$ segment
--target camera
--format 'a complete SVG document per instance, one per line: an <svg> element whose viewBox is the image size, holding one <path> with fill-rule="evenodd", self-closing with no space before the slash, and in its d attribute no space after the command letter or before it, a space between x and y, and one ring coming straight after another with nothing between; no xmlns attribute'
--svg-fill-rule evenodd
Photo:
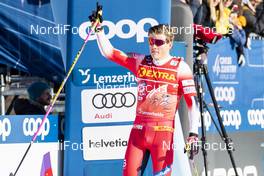
<svg viewBox="0 0 264 176"><path fill-rule="evenodd" d="M203 53L207 53L209 49L207 45L207 43L215 44L216 42L222 38L222 35L215 32L213 28L205 27L201 26L203 25L193 24L194 36L194 42L195 44L193 50L194 48L194 57L196 58L202 54Z"/></svg>
<svg viewBox="0 0 264 176"><path fill-rule="evenodd" d="M215 43L222 38L222 35L217 33L212 29L214 28L205 27L201 26L203 25L193 24L194 34L194 39L201 42L214 44Z"/></svg>

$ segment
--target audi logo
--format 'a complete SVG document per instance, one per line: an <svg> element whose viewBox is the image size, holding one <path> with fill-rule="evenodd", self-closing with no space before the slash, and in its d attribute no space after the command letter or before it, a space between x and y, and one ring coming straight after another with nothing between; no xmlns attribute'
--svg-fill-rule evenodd
<svg viewBox="0 0 264 176"><path fill-rule="evenodd" d="M113 107L117 108L126 107L128 108L133 106L136 102L136 97L133 93L129 92L122 93L118 92L119 93L108 93L104 94L100 93L97 94L93 97L92 102L93 106L98 109L107 108L113 108Z"/></svg>

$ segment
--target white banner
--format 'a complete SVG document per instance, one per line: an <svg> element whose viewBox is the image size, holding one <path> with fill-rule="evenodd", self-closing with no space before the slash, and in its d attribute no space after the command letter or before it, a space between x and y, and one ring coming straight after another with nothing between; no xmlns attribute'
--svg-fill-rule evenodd
<svg viewBox="0 0 264 176"><path fill-rule="evenodd" d="M87 127L83 128L83 156L84 160L101 160L120 159L124 159L125 153L127 147L129 135L132 127L132 125L124 125L122 126L114 126L92 127Z"/></svg>
<svg viewBox="0 0 264 176"><path fill-rule="evenodd" d="M126 88L104 89L86 89L81 92L82 120L85 123L98 123L113 122L134 121L136 112L137 92L137 87L129 87L131 88Z"/></svg>

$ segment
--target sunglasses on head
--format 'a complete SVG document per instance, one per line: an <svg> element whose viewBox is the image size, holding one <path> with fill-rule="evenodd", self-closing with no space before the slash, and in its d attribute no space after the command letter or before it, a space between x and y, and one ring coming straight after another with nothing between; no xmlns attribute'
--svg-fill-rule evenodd
<svg viewBox="0 0 264 176"><path fill-rule="evenodd" d="M151 46L155 45L159 47L160 46L164 45L166 42L166 41L159 39L149 38L148 41L149 39L149 43Z"/></svg>

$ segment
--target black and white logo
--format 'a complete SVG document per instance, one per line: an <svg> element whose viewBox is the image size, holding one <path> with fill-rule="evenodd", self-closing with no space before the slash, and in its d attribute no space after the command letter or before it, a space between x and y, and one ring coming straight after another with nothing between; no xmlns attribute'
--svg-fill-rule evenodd
<svg viewBox="0 0 264 176"><path fill-rule="evenodd" d="M78 69L78 70L83 78L85 79L82 80L82 84L86 84L90 79L90 74L89 73L90 69L84 69L86 70L82 69Z"/></svg>
<svg viewBox="0 0 264 176"><path fill-rule="evenodd" d="M92 99L92 103L94 107L98 109L107 108L119 108L126 107L128 108L133 106L136 102L136 97L133 93L129 92L122 93L118 92L116 93L108 93L104 94L100 93L96 94Z"/></svg>
<svg viewBox="0 0 264 176"><path fill-rule="evenodd" d="M251 126L261 126L259 127L264 128L264 109L249 109L247 113L248 121Z"/></svg>
<svg viewBox="0 0 264 176"><path fill-rule="evenodd" d="M225 101L229 103L230 105L234 102L236 95L235 88L233 87L215 87L214 91L215 97L217 101Z"/></svg>
<svg viewBox="0 0 264 176"><path fill-rule="evenodd" d="M241 114L239 110L221 110L220 113L221 117L223 120L223 125L226 126L231 126L235 127L236 130L239 130L240 126L242 122L242 119Z"/></svg>

